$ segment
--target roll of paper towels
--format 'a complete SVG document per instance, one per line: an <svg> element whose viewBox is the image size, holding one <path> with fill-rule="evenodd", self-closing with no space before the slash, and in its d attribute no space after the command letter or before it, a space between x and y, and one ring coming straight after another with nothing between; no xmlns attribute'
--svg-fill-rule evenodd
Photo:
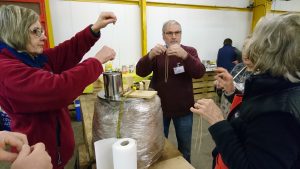
<svg viewBox="0 0 300 169"><path fill-rule="evenodd" d="M113 155L113 161L114 169L137 169L137 145L135 140L130 138L122 138L115 142L112 147Z"/></svg>
<svg viewBox="0 0 300 169"><path fill-rule="evenodd" d="M95 153L96 163L97 169L113 169L113 163L112 148L113 144L117 142L117 138L107 138L109 139L104 139L96 141L94 144L95 149Z"/></svg>

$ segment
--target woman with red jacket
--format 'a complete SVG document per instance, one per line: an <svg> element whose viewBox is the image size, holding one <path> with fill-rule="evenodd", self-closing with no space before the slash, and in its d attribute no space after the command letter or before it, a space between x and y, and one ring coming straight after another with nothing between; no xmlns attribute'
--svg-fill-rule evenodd
<svg viewBox="0 0 300 169"><path fill-rule="evenodd" d="M53 166L56 169L64 167L73 154L74 148L74 137L68 110L67 106L77 97L81 94L85 87L95 81L103 71L102 65L108 61L114 59L115 53L113 49L105 46L97 52L95 57L90 58L80 63L82 58L90 49L100 37L100 30L109 24L116 22L116 16L111 12L105 12L101 13L96 22L76 34L75 36L53 48L44 49L45 40L47 39L37 13L30 9L22 7L10 5L6 6L0 6L0 104L1 108L8 114L11 119L11 130L26 134L30 145L36 144L38 142L43 142L51 158Z"/></svg>

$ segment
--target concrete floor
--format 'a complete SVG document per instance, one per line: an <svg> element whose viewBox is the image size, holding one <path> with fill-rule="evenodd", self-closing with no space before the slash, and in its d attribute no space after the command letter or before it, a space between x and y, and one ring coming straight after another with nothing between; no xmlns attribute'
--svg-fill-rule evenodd
<svg viewBox="0 0 300 169"><path fill-rule="evenodd" d="M194 115L193 124L192 146L191 157L191 163L194 167L196 169L211 169L212 167L212 161L211 152L214 147L215 146L209 133L208 134L208 129L209 125L206 121L201 119L198 115ZM170 129L169 140L175 145L177 145L174 126L172 125L171 124Z"/></svg>

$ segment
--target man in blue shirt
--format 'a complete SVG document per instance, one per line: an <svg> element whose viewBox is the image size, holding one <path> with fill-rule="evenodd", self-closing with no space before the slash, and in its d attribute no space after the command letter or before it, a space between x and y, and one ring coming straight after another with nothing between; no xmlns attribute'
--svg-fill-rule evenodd
<svg viewBox="0 0 300 169"><path fill-rule="evenodd" d="M228 70L228 72L232 72L231 71L236 64L238 63L237 58L237 54L234 47L232 45L232 40L228 38L224 40L224 45L223 47L219 49L217 59L217 65L218 67L222 67Z"/></svg>

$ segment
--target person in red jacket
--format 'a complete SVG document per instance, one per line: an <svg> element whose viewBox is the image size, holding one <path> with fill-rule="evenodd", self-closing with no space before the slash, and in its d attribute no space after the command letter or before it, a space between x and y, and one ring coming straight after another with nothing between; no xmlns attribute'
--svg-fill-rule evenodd
<svg viewBox="0 0 300 169"><path fill-rule="evenodd" d="M11 165L11 169L52 169L51 158L45 150L45 145L42 143L38 143L30 147L28 144L28 141L26 135L22 134L23 133L4 131L0 131L0 162L5 161L13 163ZM7 147L14 148L18 151L18 153L12 152L10 148L10 151Z"/></svg>
<svg viewBox="0 0 300 169"><path fill-rule="evenodd" d="M199 78L203 76L205 72L205 68L198 56L196 48L181 45L181 32L182 34L181 26L176 20L170 20L165 22L162 29L162 34L165 45L159 44L152 48L148 54L140 59L136 66L136 71L137 75L144 77L148 75L153 71L153 76L151 80L150 87L158 91L158 95L160 96L163 113L164 131L165 136L168 137L170 123L172 119L175 127L179 151L181 152L186 160L190 162L193 115L189 109L194 103L192 80L192 78Z"/></svg>
<svg viewBox="0 0 300 169"><path fill-rule="evenodd" d="M108 61L114 59L115 53L113 49L105 46L97 52L95 56L79 63L83 57L97 41L100 37L100 30L109 24L117 22L116 16L111 12L102 12L94 24L88 26L73 37L53 48L44 49L45 40L47 39L37 13L30 9L12 5L4 6L0 8L0 83L0 107L7 113L11 119L11 130L17 132L26 134L30 145L33 145L39 142L43 142L51 158L54 169L63 168L72 156L74 149L74 136L71 124L69 112L67 106L82 93L86 86L95 81L103 71L102 65Z"/></svg>

